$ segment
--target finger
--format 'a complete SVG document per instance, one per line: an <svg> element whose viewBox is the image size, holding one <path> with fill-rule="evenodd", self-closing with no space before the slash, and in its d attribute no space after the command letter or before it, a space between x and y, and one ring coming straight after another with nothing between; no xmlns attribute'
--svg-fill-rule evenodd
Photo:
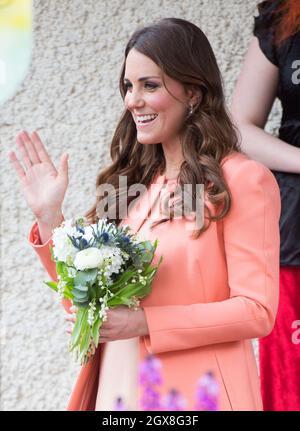
<svg viewBox="0 0 300 431"><path fill-rule="evenodd" d="M100 329L102 332L106 330L108 330L112 328L112 324L111 326L107 321L105 322L103 322Z"/></svg>
<svg viewBox="0 0 300 431"><path fill-rule="evenodd" d="M23 139L22 140L19 134L16 139L16 142L18 146L18 148L21 154L22 159L25 169L25 171L31 168L32 164L27 151L26 147L25 147Z"/></svg>
<svg viewBox="0 0 300 431"><path fill-rule="evenodd" d="M38 155L40 160L43 162L50 163L55 171L56 171L56 169L44 145L37 132L35 131L31 134L32 142Z"/></svg>
<svg viewBox="0 0 300 431"><path fill-rule="evenodd" d="M115 337L116 333L114 331L106 330L100 330L99 334L99 338L111 339Z"/></svg>
<svg viewBox="0 0 300 431"><path fill-rule="evenodd" d="M68 153L65 153L61 156L58 171L58 175L64 178L68 181Z"/></svg>
<svg viewBox="0 0 300 431"><path fill-rule="evenodd" d="M41 160L40 160L37 152L30 138L30 135L25 131L23 131L19 136L20 138L23 142L29 158L32 164L37 164L41 163Z"/></svg>
<svg viewBox="0 0 300 431"><path fill-rule="evenodd" d="M14 151L11 151L8 155L9 159L11 162L20 180L23 180L25 177L26 179L26 174L16 155Z"/></svg>

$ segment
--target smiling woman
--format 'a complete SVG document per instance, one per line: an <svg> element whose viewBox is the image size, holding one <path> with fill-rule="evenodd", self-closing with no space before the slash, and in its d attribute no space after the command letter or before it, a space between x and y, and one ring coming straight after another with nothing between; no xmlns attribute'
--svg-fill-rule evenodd
<svg viewBox="0 0 300 431"><path fill-rule="evenodd" d="M130 226L132 231L151 241L158 239L153 265L163 255L163 260L153 281L151 293L140 301L140 308L136 311L121 306L108 311L107 318L100 330L100 345L88 363L82 367L68 405L68 410L113 410L116 402L123 401L127 409L142 410L144 405L138 378L139 366L151 355L155 355L162 368L163 381L160 387L160 396L165 399L175 394L186 399L186 410L200 409L195 400L198 379L204 375L216 379L219 388L218 409L223 410L262 410L258 377L251 339L267 335L273 327L278 303L279 220L280 202L278 187L269 169L240 153L236 133L226 112L220 74L214 54L206 37L198 27L187 21L175 18L167 18L136 31L127 43L120 80L120 89L124 104L124 110L111 143L112 164L100 172L96 180L97 194L96 202L85 215L92 224L104 215L105 210L102 204L106 197L100 194L98 187L108 183L116 190L116 218L108 221ZM12 152L11 159L20 178L25 197L37 219L29 233L29 240L52 278L58 277L49 250L52 239L51 232L62 220L61 207L68 182L67 158L63 156L57 172L37 133L30 136L25 133L18 140L24 163L24 169ZM192 200L191 213L197 208L199 197L194 188L203 185L205 222L199 228L184 210L184 217L175 217L172 199L167 203L172 212L167 217L161 201L167 190L173 190L177 183L181 186L190 186ZM134 198L127 190L136 183L147 187L134 206L130 205ZM129 212L123 220L118 212L119 202L125 194ZM127 184L119 186L120 176L126 176ZM168 409L163 402L157 404L157 410ZM67 312L71 311L69 302L63 302ZM179 204L184 206L184 197Z"/></svg>

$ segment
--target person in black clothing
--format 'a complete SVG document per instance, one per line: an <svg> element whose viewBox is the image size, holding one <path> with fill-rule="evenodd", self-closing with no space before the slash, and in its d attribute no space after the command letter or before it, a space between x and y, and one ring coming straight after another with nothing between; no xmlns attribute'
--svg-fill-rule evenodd
<svg viewBox="0 0 300 431"><path fill-rule="evenodd" d="M264 164L273 171L280 188L282 205L280 223L281 244L280 249L280 298L277 318L272 334L259 340L261 387L264 406L264 410L300 410L300 229L300 0L268 0L258 4L259 15L255 17L254 32L233 96L232 105L232 114L242 136L241 149L252 158ZM282 104L282 117L278 137L263 131L276 96Z"/></svg>

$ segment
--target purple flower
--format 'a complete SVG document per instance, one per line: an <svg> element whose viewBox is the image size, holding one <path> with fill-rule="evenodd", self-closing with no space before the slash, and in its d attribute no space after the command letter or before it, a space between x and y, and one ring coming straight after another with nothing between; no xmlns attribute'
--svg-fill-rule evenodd
<svg viewBox="0 0 300 431"><path fill-rule="evenodd" d="M186 402L185 398L181 395L179 391L173 388L168 393L164 398L163 403L164 408L165 410L178 411L183 411L186 406Z"/></svg>
<svg viewBox="0 0 300 431"><path fill-rule="evenodd" d="M197 387L196 396L196 402L195 409L203 411L214 411L218 410L219 398L219 385L214 376L212 372L207 372L199 379Z"/></svg>
<svg viewBox="0 0 300 431"><path fill-rule="evenodd" d="M161 361L158 359L153 355L148 355L141 364L140 366L139 375L139 381L141 385L149 385L162 384L161 367L162 369Z"/></svg>
<svg viewBox="0 0 300 431"><path fill-rule="evenodd" d="M155 386L162 384L161 367L162 369L161 361L152 355L148 355L140 365L139 374L139 382L142 387L141 406L142 410L162 410L161 401L161 397L159 392Z"/></svg>
<svg viewBox="0 0 300 431"><path fill-rule="evenodd" d="M141 406L142 410L146 411L153 410L160 410L162 409L160 393L154 388L151 386L145 386L142 394L141 401Z"/></svg>
<svg viewBox="0 0 300 431"><path fill-rule="evenodd" d="M115 402L114 406L113 411L125 411L126 409L125 410L125 405L123 400L122 397L118 397L115 401Z"/></svg>

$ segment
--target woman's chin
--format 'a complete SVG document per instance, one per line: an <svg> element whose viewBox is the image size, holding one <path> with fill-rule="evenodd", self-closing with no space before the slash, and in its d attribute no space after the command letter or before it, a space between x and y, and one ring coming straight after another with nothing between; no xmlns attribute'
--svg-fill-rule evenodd
<svg viewBox="0 0 300 431"><path fill-rule="evenodd" d="M150 136L148 137L144 135L138 133L137 136L137 141L141 144L146 144L144 145L151 144L156 144L158 141L150 137Z"/></svg>

